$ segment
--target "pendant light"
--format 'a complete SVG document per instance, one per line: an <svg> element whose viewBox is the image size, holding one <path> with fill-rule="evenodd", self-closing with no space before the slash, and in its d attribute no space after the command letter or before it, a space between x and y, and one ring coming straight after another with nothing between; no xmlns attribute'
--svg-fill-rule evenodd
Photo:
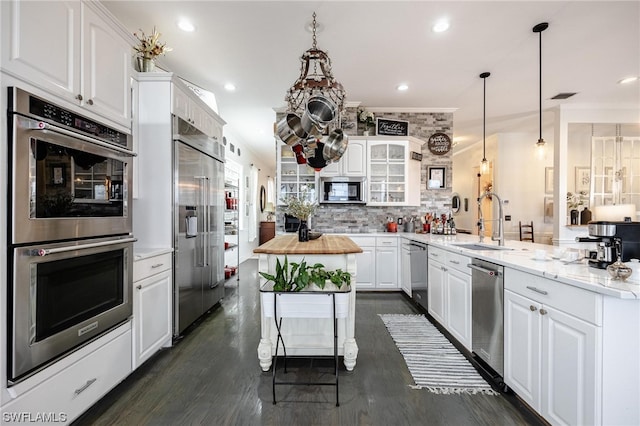
<svg viewBox="0 0 640 426"><path fill-rule="evenodd" d="M539 159L543 159L545 155L545 142L542 136L542 32L548 28L548 23L544 22L538 24L533 27L533 32L539 34L539 138L536 144L536 155Z"/></svg>
<svg viewBox="0 0 640 426"><path fill-rule="evenodd" d="M490 76L490 72L483 72L478 76L483 79L483 156L480 167L480 173L484 175L488 173L489 169L489 165L486 156L486 142L485 138L486 120L486 78Z"/></svg>

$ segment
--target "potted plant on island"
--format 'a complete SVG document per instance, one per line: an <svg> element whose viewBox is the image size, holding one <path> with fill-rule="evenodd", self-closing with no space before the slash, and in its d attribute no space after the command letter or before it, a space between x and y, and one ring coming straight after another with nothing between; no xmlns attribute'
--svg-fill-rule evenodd
<svg viewBox="0 0 640 426"><path fill-rule="evenodd" d="M280 200L284 203L283 212L299 219L300 223L298 230L298 241L301 242L309 241L309 234L308 221L310 216L316 211L318 204L311 200L311 194L305 189L297 196L294 194Z"/></svg>
<svg viewBox="0 0 640 426"><path fill-rule="evenodd" d="M154 70L155 66L155 58L172 50L172 48L166 46L166 43L160 43L159 38L161 35L154 26L152 33L147 36L142 29L133 34L139 41L138 45L134 46L134 50L138 53L137 59L138 71L143 72L150 72Z"/></svg>
<svg viewBox="0 0 640 426"><path fill-rule="evenodd" d="M336 318L344 317L348 314L349 304L348 294L351 290L351 274L340 269L332 270L326 270L324 265L320 263L309 265L303 258L300 263L290 262L285 254L283 263L276 259L275 275L264 272L258 273L267 280L261 289L262 305L266 317L274 317L276 308L275 293L279 293L277 304L278 317L318 318L328 316L331 297L317 298L318 294L323 295L334 295L336 302ZM301 293L294 298L288 297L282 293ZM268 283L273 283L270 287Z"/></svg>

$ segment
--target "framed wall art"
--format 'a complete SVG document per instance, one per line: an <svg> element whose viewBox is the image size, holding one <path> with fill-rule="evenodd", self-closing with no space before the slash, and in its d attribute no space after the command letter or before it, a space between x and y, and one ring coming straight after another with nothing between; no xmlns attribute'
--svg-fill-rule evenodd
<svg viewBox="0 0 640 426"><path fill-rule="evenodd" d="M427 189L444 189L446 186L446 167L436 166L428 166L428 172Z"/></svg>
<svg viewBox="0 0 640 426"><path fill-rule="evenodd" d="M576 166L575 169L575 193L586 192L590 192L590 175L591 175L589 167L580 167Z"/></svg>
<svg viewBox="0 0 640 426"><path fill-rule="evenodd" d="M544 223L553 223L553 197L544 197Z"/></svg>
<svg viewBox="0 0 640 426"><path fill-rule="evenodd" d="M552 194L553 192L554 176L554 172L553 167L545 167L545 193L548 194Z"/></svg>

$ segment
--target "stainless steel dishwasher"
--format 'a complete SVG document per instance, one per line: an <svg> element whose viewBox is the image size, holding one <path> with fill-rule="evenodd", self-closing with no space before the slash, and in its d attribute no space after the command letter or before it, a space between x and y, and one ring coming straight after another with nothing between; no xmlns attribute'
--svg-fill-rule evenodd
<svg viewBox="0 0 640 426"><path fill-rule="evenodd" d="M407 244L410 254L410 266L411 288L411 294L414 301L426 311L428 307L427 304L427 264L428 260L427 251L427 244L412 241Z"/></svg>
<svg viewBox="0 0 640 426"><path fill-rule="evenodd" d="M503 313L503 266L477 259L473 259L472 263L468 265L472 270L472 352L483 361L502 378L504 374Z"/></svg>

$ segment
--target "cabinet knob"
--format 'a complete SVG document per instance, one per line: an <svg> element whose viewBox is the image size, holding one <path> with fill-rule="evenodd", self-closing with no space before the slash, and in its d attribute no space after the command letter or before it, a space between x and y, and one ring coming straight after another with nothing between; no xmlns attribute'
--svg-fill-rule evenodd
<svg viewBox="0 0 640 426"><path fill-rule="evenodd" d="M141 285L137 285L136 288L139 290L141 290L142 286Z"/></svg>
<svg viewBox="0 0 640 426"><path fill-rule="evenodd" d="M94 100L90 99L85 102L89 105L93 105L93 101Z"/></svg>
<svg viewBox="0 0 640 426"><path fill-rule="evenodd" d="M82 101L83 99L82 95L80 94L79 93L76 97L76 99Z"/></svg>
<svg viewBox="0 0 640 426"><path fill-rule="evenodd" d="M530 304L530 309L532 312L537 310L537 308L535 306L531 305Z"/></svg>
<svg viewBox="0 0 640 426"><path fill-rule="evenodd" d="M547 313L548 312L544 309L540 309L540 311L539 311L541 315L546 315Z"/></svg>

